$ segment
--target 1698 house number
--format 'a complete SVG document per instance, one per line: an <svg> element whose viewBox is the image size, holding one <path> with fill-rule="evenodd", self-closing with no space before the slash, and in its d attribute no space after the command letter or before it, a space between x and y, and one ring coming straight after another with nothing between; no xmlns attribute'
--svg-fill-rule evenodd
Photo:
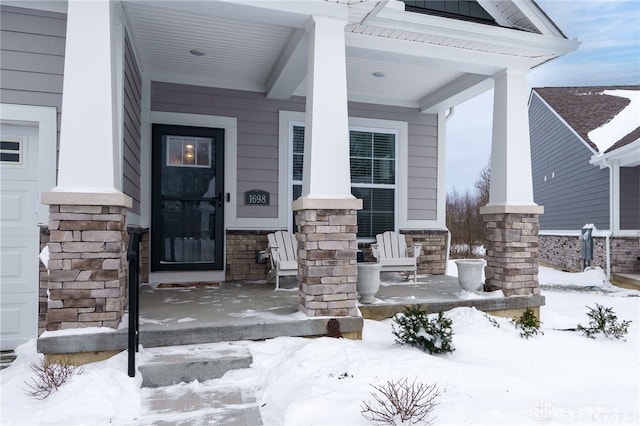
<svg viewBox="0 0 640 426"><path fill-rule="evenodd" d="M269 193L265 191L261 190L253 190L245 192L245 205L270 205Z"/></svg>

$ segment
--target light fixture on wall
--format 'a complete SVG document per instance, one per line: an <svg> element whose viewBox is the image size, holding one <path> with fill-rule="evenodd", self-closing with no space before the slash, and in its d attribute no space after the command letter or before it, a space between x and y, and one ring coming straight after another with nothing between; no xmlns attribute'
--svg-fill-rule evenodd
<svg viewBox="0 0 640 426"><path fill-rule="evenodd" d="M194 48L189 51L192 55L200 57L206 55L206 52L200 49Z"/></svg>
<svg viewBox="0 0 640 426"><path fill-rule="evenodd" d="M185 149L183 155L186 160L188 160L188 162L192 162L194 158L194 145L190 144L186 144L185 147Z"/></svg>

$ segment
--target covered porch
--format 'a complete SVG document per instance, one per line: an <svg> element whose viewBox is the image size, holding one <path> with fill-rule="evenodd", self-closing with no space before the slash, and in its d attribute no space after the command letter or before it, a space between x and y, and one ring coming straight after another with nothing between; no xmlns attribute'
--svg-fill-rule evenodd
<svg viewBox="0 0 640 426"><path fill-rule="evenodd" d="M280 229L297 230L299 272L291 309L286 303L268 314L305 316L303 324L338 316L343 323L361 321L356 298L356 250L389 228L415 239L446 238L445 132L447 113L454 105L492 88L495 92L491 195L484 211L487 231L487 283L504 298L526 296L539 300L537 276L537 217L543 210L533 202L530 169L526 78L530 69L576 48L577 44L567 39L534 3L518 3L516 16L493 1L489 22L440 16L423 10L417 12L398 1L362 2L358 1L250 2L232 0L213 2L68 2L65 65L57 186L42 195L42 202L50 207L48 245L53 255L41 313L46 331L86 327L116 327L126 308L126 229L135 226L149 231L146 249L149 282L231 281L234 260L248 259L239 269L255 267L258 242L253 250L245 240ZM446 260L446 248L420 259L423 269ZM196 208L205 201L215 208L207 217ZM410 299L408 295L388 295L398 306ZM198 256L185 256L184 247L194 242ZM95 41L92 51L86 51L86 35L90 33ZM194 148L205 153L202 163L192 158ZM177 238L171 233L180 225L190 225ZM230 324L239 324L240 315L225 316ZM178 322L176 331L196 321ZM249 301L259 307L258 294ZM239 289L229 297L239 301ZM313 328L307 335L325 334ZM274 303L270 292L261 296ZM217 292L235 285L227 282ZM94 108L85 108L89 96Z"/></svg>
<svg viewBox="0 0 640 426"><path fill-rule="evenodd" d="M336 336L337 330L327 326L331 317L308 317L298 310L298 295L295 277L283 278L283 290L273 291L273 285L260 281L241 281L217 283L202 283L196 286L142 287L140 293L140 344L144 347L153 347L209 343L223 341L258 340L283 336ZM363 319L388 319L408 306L418 306L430 314L459 307L471 307L498 316L509 316L515 311L530 308L536 313L544 303L544 297L539 295L505 297L500 291L471 293L461 290L456 277L448 275L419 275L416 283L404 281L404 277L394 273L383 273L381 285L374 303L357 305L362 317L336 317L342 337L359 338L363 332ZM107 354L111 351L119 351L127 348L127 328L120 328L110 333L81 334L47 333L38 340L38 350L44 354L73 353L96 353Z"/></svg>

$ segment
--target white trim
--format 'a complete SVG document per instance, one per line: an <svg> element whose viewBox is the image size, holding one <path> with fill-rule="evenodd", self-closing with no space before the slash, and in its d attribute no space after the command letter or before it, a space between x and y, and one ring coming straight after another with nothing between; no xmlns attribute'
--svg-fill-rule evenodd
<svg viewBox="0 0 640 426"><path fill-rule="evenodd" d="M598 155L598 154L592 156L590 160L591 164L599 166L601 169L608 167L609 161L616 160L620 161L620 166L625 167L634 167L640 165L640 139L607 153Z"/></svg>
<svg viewBox="0 0 640 426"><path fill-rule="evenodd" d="M289 220L289 213L292 209L292 185L291 181L292 169L292 165L290 160L292 151L291 141L292 137L291 131L292 127L291 123L298 123L304 127L306 113L302 112L279 110L279 117L278 154L278 217L276 222L278 227L282 229L286 229L291 232L291 224Z"/></svg>
<svg viewBox="0 0 640 426"><path fill-rule="evenodd" d="M143 227L150 227L151 221L151 156L151 148L152 144L151 139L151 99L151 82L149 73L145 72L141 72L141 123L140 160L140 185L141 189L140 200L140 220L138 224Z"/></svg>
<svg viewBox="0 0 640 426"><path fill-rule="evenodd" d="M152 111L150 113L150 124L162 124L188 126L195 126L217 128L223 128L225 132L224 162L225 166L224 171L224 193L231 193L231 200L225 204L224 212L225 220L225 229L237 226L236 206L237 182L237 119L234 117L228 117L194 114Z"/></svg>
<svg viewBox="0 0 640 426"><path fill-rule="evenodd" d="M119 3L112 3L111 11L112 15L113 46L112 47L114 58L114 67L115 101L116 107L114 113L116 121L115 126L118 148L119 155L114 159L114 185L117 190L123 191L124 149L124 95L125 51L125 28L123 21L122 5Z"/></svg>
<svg viewBox="0 0 640 426"><path fill-rule="evenodd" d="M444 37L449 37L477 42L482 42L512 48L533 50L539 54L533 61L562 55L574 50L579 46L579 42L561 37L557 37L521 31L515 31L510 28L494 27L478 23L456 20L437 16L409 13L386 8L370 21L369 25L421 33L427 33Z"/></svg>
<svg viewBox="0 0 640 426"><path fill-rule="evenodd" d="M447 141L446 130L446 115L443 111L438 114L438 125L437 148L438 155L437 162L437 181L436 220L437 226L440 228L446 229L446 145Z"/></svg>
<svg viewBox="0 0 640 426"><path fill-rule="evenodd" d="M225 271L211 270L205 271L155 271L149 273L149 284L152 286L156 286L161 283L178 283L201 282L214 282L218 281L223 282L225 281Z"/></svg>
<svg viewBox="0 0 640 426"><path fill-rule="evenodd" d="M55 107L51 107L24 105L20 105L0 103L0 119L3 123L20 125L29 124L36 125L38 129L38 196L37 223L42 225L48 224L49 218L49 210L48 206L41 203L40 194L50 191L56 184L57 116L57 112Z"/></svg>
<svg viewBox="0 0 640 426"><path fill-rule="evenodd" d="M396 134L396 174L395 193L396 201L395 230L424 224L428 227L438 227L438 223L434 221L425 222L421 221L408 221L407 217L408 199L408 123L403 121L367 118L363 117L349 117L349 129L356 128L371 130L379 130ZM303 126L305 125L305 112L286 111L282 110L279 113L279 203L277 227L285 228L291 231L291 224L288 219L290 214L290 207L293 202L292 197L292 158L291 130L293 124Z"/></svg>

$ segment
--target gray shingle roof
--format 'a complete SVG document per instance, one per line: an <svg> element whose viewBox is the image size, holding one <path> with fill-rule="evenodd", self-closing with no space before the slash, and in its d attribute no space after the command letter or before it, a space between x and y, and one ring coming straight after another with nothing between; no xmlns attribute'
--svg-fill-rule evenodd
<svg viewBox="0 0 640 426"><path fill-rule="evenodd" d="M588 138L588 133L608 122L624 109L631 101L625 98L603 94L602 91L619 89L626 90L640 90L640 86L586 86L584 87L556 87L534 88L533 90L539 95L598 153L598 149L595 143ZM611 141L612 145L607 152L617 149L634 141L640 137L640 125L636 129L618 141Z"/></svg>

